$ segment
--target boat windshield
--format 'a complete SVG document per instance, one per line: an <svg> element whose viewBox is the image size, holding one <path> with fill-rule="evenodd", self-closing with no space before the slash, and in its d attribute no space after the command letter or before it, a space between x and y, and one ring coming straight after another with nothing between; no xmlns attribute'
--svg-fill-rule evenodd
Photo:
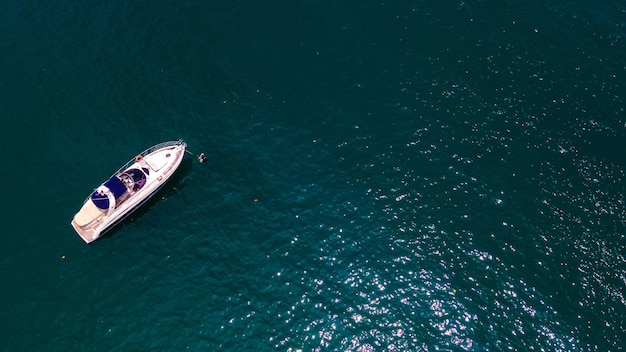
<svg viewBox="0 0 626 352"><path fill-rule="evenodd" d="M133 191L137 191L143 187L146 183L146 175L140 169L132 168L127 170L122 174L120 175L122 179L126 179L128 183L127 187Z"/></svg>

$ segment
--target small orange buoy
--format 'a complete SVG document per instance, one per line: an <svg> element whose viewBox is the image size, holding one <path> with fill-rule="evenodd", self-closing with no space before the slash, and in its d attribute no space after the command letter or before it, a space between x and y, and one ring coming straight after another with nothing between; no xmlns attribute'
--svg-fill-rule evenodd
<svg viewBox="0 0 626 352"><path fill-rule="evenodd" d="M141 155L137 155L135 159L135 162L138 163L141 161L142 161L143 157Z"/></svg>

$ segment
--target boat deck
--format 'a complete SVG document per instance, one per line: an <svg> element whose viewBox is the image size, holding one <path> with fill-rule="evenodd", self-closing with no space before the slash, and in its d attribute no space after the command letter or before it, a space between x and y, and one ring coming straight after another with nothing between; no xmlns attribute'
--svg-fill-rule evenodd
<svg viewBox="0 0 626 352"><path fill-rule="evenodd" d="M71 222L72 226L84 241L88 243L92 242L118 223L140 206L156 192L166 182L179 166L184 156L186 145L183 141L162 143L145 150L118 170L109 180L114 179L129 170L145 175L141 178L145 183L135 189L134 178L125 184L126 190L123 194L117 192L113 209L101 209L89 197L75 215ZM125 177L121 177L123 183ZM110 187L106 182L105 186Z"/></svg>

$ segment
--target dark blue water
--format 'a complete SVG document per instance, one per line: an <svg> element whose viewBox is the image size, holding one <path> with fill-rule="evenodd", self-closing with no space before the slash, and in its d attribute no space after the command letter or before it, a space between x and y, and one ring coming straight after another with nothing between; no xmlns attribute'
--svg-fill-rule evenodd
<svg viewBox="0 0 626 352"><path fill-rule="evenodd" d="M626 5L619 1L398 1L394 2L305 0L264 3L248 1L221 3L162 1L148 3L108 2L6 2L0 14L0 115L2 119L1 288L0 349L10 351L212 350L465 351L616 351L626 343L626 184L626 115L624 111L626 64ZM161 141L184 139L192 153L206 152L208 161L200 165L192 154L159 196L108 236L87 246L68 224L90 190L138 152Z"/></svg>

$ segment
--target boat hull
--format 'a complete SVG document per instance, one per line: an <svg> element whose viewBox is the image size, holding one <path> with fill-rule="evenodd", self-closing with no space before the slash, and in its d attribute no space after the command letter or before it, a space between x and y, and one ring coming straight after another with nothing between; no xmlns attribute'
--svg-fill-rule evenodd
<svg viewBox="0 0 626 352"><path fill-rule="evenodd" d="M81 208L75 215L71 222L72 227L87 244L93 242L122 221L143 205L162 188L180 166L184 157L186 145L183 141L179 140L159 144L147 149L125 164L86 199Z"/></svg>

